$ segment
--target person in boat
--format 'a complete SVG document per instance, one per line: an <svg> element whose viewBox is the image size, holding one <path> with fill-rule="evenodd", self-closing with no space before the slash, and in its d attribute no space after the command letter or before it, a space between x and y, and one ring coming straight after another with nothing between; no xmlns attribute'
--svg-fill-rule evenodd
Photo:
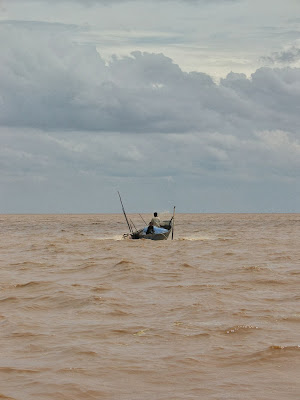
<svg viewBox="0 0 300 400"><path fill-rule="evenodd" d="M150 222L147 229L146 234L153 234L154 232L154 228L151 220Z"/></svg>
<svg viewBox="0 0 300 400"><path fill-rule="evenodd" d="M158 216L157 212L154 212L154 217L152 218L150 223L152 223L152 226L160 227L161 222L159 217Z"/></svg>
<svg viewBox="0 0 300 400"><path fill-rule="evenodd" d="M148 226L148 228L146 232L146 234L150 234L154 233L154 226L159 227L160 227L160 218L158 216L157 212L154 212L154 216L151 220Z"/></svg>

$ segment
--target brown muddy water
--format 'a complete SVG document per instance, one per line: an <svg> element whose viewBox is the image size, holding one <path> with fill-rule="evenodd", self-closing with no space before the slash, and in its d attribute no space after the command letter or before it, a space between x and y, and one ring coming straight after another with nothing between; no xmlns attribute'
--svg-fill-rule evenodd
<svg viewBox="0 0 300 400"><path fill-rule="evenodd" d="M33 400L99 400L185 400L189 399L218 400L300 400L300 214L226 214L177 214L173 241L121 240L127 228L123 215L98 215L0 215L0 399ZM139 228L144 225L138 214L130 217ZM149 221L151 216L143 214L143 218Z"/></svg>

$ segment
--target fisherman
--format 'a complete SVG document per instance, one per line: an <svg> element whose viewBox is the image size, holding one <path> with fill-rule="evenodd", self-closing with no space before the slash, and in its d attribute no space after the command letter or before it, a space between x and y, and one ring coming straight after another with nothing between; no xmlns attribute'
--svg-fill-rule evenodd
<svg viewBox="0 0 300 400"><path fill-rule="evenodd" d="M147 229L146 234L153 234L154 232L154 228L151 220L150 222Z"/></svg>
<svg viewBox="0 0 300 400"><path fill-rule="evenodd" d="M157 212L154 212L154 216L151 220L148 226L146 234L149 234L154 233L154 226L156 227L160 227L160 222L161 222L159 217L158 216Z"/></svg>
<svg viewBox="0 0 300 400"><path fill-rule="evenodd" d="M154 212L154 216L151 221L152 225L158 227L160 227L161 222L159 217L158 216L157 212Z"/></svg>

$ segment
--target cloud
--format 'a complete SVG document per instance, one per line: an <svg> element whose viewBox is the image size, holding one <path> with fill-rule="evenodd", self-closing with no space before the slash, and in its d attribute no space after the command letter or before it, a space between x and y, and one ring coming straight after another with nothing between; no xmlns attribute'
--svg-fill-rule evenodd
<svg viewBox="0 0 300 400"><path fill-rule="evenodd" d="M17 2L24 3L28 2L35 3L33 2L40 3L52 3L56 2L61 3L81 3L85 6L96 5L102 5L109 6L107 5L126 3L133 2L131 3L137 2L141 2L145 0L50 0L14 0ZM164 1L168 2L171 1L176 2L180 2L194 4L220 4L233 3L243 1L241 0L153 0L156 1ZM4 2L5 6L5 0L1 0Z"/></svg>
<svg viewBox="0 0 300 400"><path fill-rule="evenodd" d="M220 185L260 184L266 180L275 184L290 183L297 186L299 180L300 156L300 139L290 132L276 131L265 131L253 132L246 139L220 132L210 133L179 133L160 136L155 134L139 135L124 133L104 133L100 135L92 132L49 132L17 129L0 128L1 147L0 152L1 184L15 182L33 184L41 181L55 186L72 185L80 187L88 181L101 188L104 183L110 187L129 180L138 186L153 182L168 182L170 192L176 188L176 184L182 185L188 181L193 185L203 182Z"/></svg>
<svg viewBox="0 0 300 400"><path fill-rule="evenodd" d="M140 189L146 202L148 187L160 188L160 199L175 194L177 184L183 191L195 190L202 185L219 187L221 192L211 189L212 196L222 195L221 188L243 185L263 185L265 181L295 187L299 182L300 140L299 136L300 68L259 68L251 77L233 72L217 84L208 74L196 72L186 73L166 55L136 51L125 57L114 56L106 63L93 46L79 44L73 41L68 26L46 24L38 27L34 24L16 24L12 23L0 24L0 45L2 50L0 62L0 178L8 193L17 198L30 187L37 198L47 200L43 192L53 191L49 211L59 202L59 193L64 192L64 202L67 212L70 193L75 196L75 186L81 194L98 187L103 192L126 184L137 197ZM4 210L10 210L10 195L6 194L8 204ZM107 197L107 210L111 211L109 195L102 195ZM28 205L33 200L28 193ZM70 26L73 33L78 28ZM15 207L23 208L16 202Z"/></svg>
<svg viewBox="0 0 300 400"><path fill-rule="evenodd" d="M285 50L279 51L281 52L274 52L269 56L262 57L262 61L268 64L273 65L291 65L299 62L300 60L300 49L297 47L293 46Z"/></svg>
<svg viewBox="0 0 300 400"><path fill-rule="evenodd" d="M300 69L294 68L273 69L269 68L260 68L248 79L245 75L231 73L217 85L208 74L196 72L186 73L169 58L162 54L134 52L129 56L121 57L114 56L109 63L105 63L94 47L74 43L67 34L42 31L38 35L26 26L0 26L0 42L2 50L0 62L0 124L4 126L18 126L49 130L62 130L151 133L202 132L220 132L244 136L255 130L281 130L294 131L300 128L300 124L298 116Z"/></svg>

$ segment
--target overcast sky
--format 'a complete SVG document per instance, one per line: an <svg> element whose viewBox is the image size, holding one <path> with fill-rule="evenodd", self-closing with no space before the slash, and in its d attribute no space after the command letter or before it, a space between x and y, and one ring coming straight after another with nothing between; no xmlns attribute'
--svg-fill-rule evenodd
<svg viewBox="0 0 300 400"><path fill-rule="evenodd" d="M178 212L300 212L300 2L295 0L8 0L0 0L0 213L58 213L121 212L117 191L121 192L127 212L171 211L176 204Z"/></svg>

